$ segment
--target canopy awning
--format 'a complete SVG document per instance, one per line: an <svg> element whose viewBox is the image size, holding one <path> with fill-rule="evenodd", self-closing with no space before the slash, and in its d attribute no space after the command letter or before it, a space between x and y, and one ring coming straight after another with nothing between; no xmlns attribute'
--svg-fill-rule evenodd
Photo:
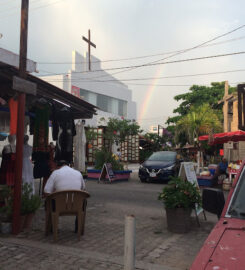
<svg viewBox="0 0 245 270"><path fill-rule="evenodd" d="M237 130L239 131L221 133L217 133L212 135L213 136L207 135L199 136L199 141L208 141L209 139L209 144L213 145L214 144L221 144L226 143L230 141L236 142L241 141L245 141L245 132L243 131Z"/></svg>
<svg viewBox="0 0 245 270"><path fill-rule="evenodd" d="M57 106L64 104L69 106L73 115L74 119L91 119L96 112L97 107L89 103L84 100L73 95L45 81L37 77L30 74L27 74L26 80L37 84L37 95L35 96L28 95L26 103L31 102L36 99L43 97L57 104ZM13 77L19 75L19 71L16 67L0 62L0 97L4 97L4 95L13 96L15 91L12 89L13 81Z"/></svg>

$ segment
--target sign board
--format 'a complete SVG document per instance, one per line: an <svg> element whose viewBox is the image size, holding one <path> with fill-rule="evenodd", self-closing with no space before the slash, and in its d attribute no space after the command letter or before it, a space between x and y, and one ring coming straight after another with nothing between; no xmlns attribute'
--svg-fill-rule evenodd
<svg viewBox="0 0 245 270"><path fill-rule="evenodd" d="M199 186L198 183L195 170L195 167L193 162L182 162L181 165L179 172L179 177L184 180L186 180L192 183L194 183L198 186Z"/></svg>
<svg viewBox="0 0 245 270"><path fill-rule="evenodd" d="M191 162L182 162L181 165L179 173L179 177L183 179L183 180L187 180L193 184L196 184L198 187L198 183L194 166L195 165Z"/></svg>
<svg viewBox="0 0 245 270"><path fill-rule="evenodd" d="M31 94L35 96L37 91L37 87L36 83L31 82L22 78L15 76L13 78L13 89L20 92L28 94Z"/></svg>
<svg viewBox="0 0 245 270"><path fill-rule="evenodd" d="M185 181L187 180L188 181L192 183L192 184L196 184L197 187L199 188L199 187L198 183L194 166L193 162L182 162L181 165L179 172L179 177ZM201 212L205 211L202 208L197 205L196 206L195 210L197 217Z"/></svg>
<svg viewBox="0 0 245 270"><path fill-rule="evenodd" d="M233 146L233 141L229 141L228 143L227 141L227 149L233 149L234 145Z"/></svg>
<svg viewBox="0 0 245 270"><path fill-rule="evenodd" d="M111 182L112 182L112 179L115 178L114 172L113 172L112 168L112 164L110 163L104 163L103 167L101 171L100 177L99 178L99 182L101 181L105 181L107 180L106 176L108 176L108 181Z"/></svg>

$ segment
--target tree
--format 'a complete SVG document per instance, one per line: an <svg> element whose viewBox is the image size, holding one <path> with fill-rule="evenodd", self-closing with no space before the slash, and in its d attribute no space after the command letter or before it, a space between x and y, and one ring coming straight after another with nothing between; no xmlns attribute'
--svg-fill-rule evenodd
<svg viewBox="0 0 245 270"><path fill-rule="evenodd" d="M117 141L121 142L125 141L126 137L129 135L136 135L142 132L142 130L140 130L140 126L134 121L126 119L109 118L109 120L106 125L106 130L104 136L109 142L110 146L110 150L113 143L113 142ZM100 121L105 121L105 119L101 117Z"/></svg>
<svg viewBox="0 0 245 270"><path fill-rule="evenodd" d="M190 111L177 122L176 127L176 133L175 135L178 142L180 141L180 135L184 133L186 137L190 144L194 144L196 138L197 140L200 135L211 133L209 132L220 132L222 129L222 124L217 115L215 111L211 108L209 104L204 104L198 107L191 107Z"/></svg>
<svg viewBox="0 0 245 270"><path fill-rule="evenodd" d="M225 82L212 82L210 87L197 85L193 85L189 90L189 92L175 96L174 99L177 101L183 101L173 112L179 114L173 117L169 117L166 124L175 124L184 116L188 113L191 107L196 107L200 106L204 104L208 104L214 110L215 110L220 120L224 119L223 118L222 111L222 103L218 102L223 99ZM237 89L233 87L229 87L229 93L232 93Z"/></svg>
<svg viewBox="0 0 245 270"><path fill-rule="evenodd" d="M146 133L144 136L144 138L150 142L151 142L151 144L149 148L152 152L156 151L165 150L169 150L168 142L170 145L172 142L172 138L173 138L172 134L165 129L163 129L163 133L158 136L158 134L152 133Z"/></svg>
<svg viewBox="0 0 245 270"><path fill-rule="evenodd" d="M147 143L140 149L140 161L144 161L147 158L154 152L164 150L170 150L173 143L173 136L171 132L164 128L160 133L159 136L155 133L148 133L144 134L144 138Z"/></svg>

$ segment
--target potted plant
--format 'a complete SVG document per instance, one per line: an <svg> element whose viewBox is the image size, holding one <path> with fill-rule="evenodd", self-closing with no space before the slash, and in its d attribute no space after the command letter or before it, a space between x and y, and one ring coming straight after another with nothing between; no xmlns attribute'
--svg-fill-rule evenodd
<svg viewBox="0 0 245 270"><path fill-rule="evenodd" d="M29 229L31 225L32 220L36 210L40 207L41 203L41 198L37 195L33 194L33 191L31 185L24 183L22 186L21 206L21 211L22 219L24 219L23 224L23 229Z"/></svg>
<svg viewBox="0 0 245 270"><path fill-rule="evenodd" d="M179 233L184 233L190 231L191 219L191 214L192 210L196 207L201 205L201 197L199 188L194 184L188 181L183 180L178 177L171 177L171 181L170 181L168 186L164 187L161 193L159 194L158 199L163 202L166 210L167 223L167 227L169 231Z"/></svg>

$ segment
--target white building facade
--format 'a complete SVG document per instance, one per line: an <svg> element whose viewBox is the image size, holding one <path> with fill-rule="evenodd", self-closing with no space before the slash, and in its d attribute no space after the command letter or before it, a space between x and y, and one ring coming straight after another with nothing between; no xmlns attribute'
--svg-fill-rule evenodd
<svg viewBox="0 0 245 270"><path fill-rule="evenodd" d="M152 133L158 134L158 126L156 125L152 125L151 127L150 125L149 132Z"/></svg>
<svg viewBox="0 0 245 270"><path fill-rule="evenodd" d="M72 68L68 71L66 75L44 76L42 79L77 96L98 107L97 115L90 120L86 120L86 125L94 126L95 127L100 125L100 118L104 117L107 121L108 118L123 118L131 120L135 120L137 118L136 113L136 102L132 101L132 91L124 84L102 69L100 60L92 55L91 58L91 71L88 70L88 54L84 57L76 51L72 51Z"/></svg>

